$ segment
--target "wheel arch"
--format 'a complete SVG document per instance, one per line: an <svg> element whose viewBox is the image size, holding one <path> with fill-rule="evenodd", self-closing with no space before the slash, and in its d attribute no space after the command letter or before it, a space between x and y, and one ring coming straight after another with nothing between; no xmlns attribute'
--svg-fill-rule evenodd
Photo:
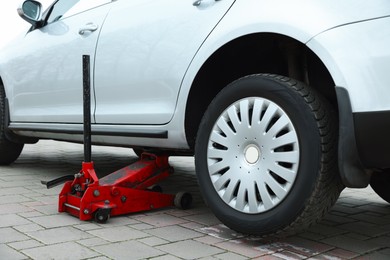
<svg viewBox="0 0 390 260"><path fill-rule="evenodd" d="M337 108L337 99L336 95L335 84L331 75L320 58L303 43L295 39L285 35L273 33L252 33L234 39L224 44L210 55L201 66L196 75L191 85L187 100L185 116L185 128L187 140L191 148L193 148L199 124L204 113L211 101L219 91L233 81L247 75L259 73L266 73L282 75L302 81L309 85L313 86Z"/></svg>
<svg viewBox="0 0 390 260"><path fill-rule="evenodd" d="M20 144L34 144L38 142L40 140L37 138L29 137L25 136L21 136L14 133L8 129L10 122L10 110L9 103L7 97L7 90L4 85L2 77L0 75L0 89L4 94L4 100L2 101L4 106L4 112L3 110L4 116L3 126L5 138L9 141Z"/></svg>
<svg viewBox="0 0 390 260"><path fill-rule="evenodd" d="M368 176L360 161L354 136L354 127L352 110L348 94L344 89L335 86L343 84L342 74L329 58L320 56L319 52L315 51L300 41L285 35L274 33L253 33L238 37L224 44L210 55L201 66L192 82L188 95L186 107L184 127L187 141L191 149L193 149L199 125L205 111L210 103L222 88L226 86L231 82L244 76L257 73L271 73L293 78L313 87L327 99L339 117L339 142L338 146L339 170L343 183L348 187L367 187L369 180ZM343 147L351 147L352 149L343 149Z"/></svg>

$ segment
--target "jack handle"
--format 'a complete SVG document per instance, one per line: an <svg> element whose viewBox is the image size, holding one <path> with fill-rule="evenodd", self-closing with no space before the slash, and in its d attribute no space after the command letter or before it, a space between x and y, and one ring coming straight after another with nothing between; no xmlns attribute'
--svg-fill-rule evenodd
<svg viewBox="0 0 390 260"><path fill-rule="evenodd" d="M75 176L73 175L67 175L60 177L50 181L41 181L41 184L46 185L47 189L49 189L59 185L68 181L70 181L74 180Z"/></svg>

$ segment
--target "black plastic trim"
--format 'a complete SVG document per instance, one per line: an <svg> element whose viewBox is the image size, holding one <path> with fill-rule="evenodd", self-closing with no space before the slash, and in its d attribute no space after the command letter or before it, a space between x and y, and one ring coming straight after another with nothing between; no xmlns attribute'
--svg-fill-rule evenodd
<svg viewBox="0 0 390 260"><path fill-rule="evenodd" d="M363 112L354 114L355 130L358 150L362 162L366 167L373 168L382 168L380 169L390 168L390 111L380 111L376 112Z"/></svg>
<svg viewBox="0 0 390 260"><path fill-rule="evenodd" d="M92 130L92 135L119 136L127 137L154 138L167 139L168 137L168 131L158 131L144 130L141 132L129 132L109 131L102 131Z"/></svg>
<svg viewBox="0 0 390 260"><path fill-rule="evenodd" d="M132 131L125 131L127 132L119 131L115 131L93 130L92 128L91 134L97 136L97 135L102 136L107 136L130 137L149 138L153 138L168 139L168 131L164 131L156 130L157 131L150 130ZM19 131L42 132L46 133L65 134L69 134L82 135L84 130L71 129L73 130L67 129L54 129L42 128L36 127L37 128L24 127L19 127L10 125L9 129L13 131Z"/></svg>
<svg viewBox="0 0 390 260"><path fill-rule="evenodd" d="M348 91L345 89L340 87L336 87L336 91L339 111L339 132L338 155L338 162L340 174L343 184L348 187L355 188L365 188L369 183L370 177L362 163L359 156L358 147L356 142L354 118Z"/></svg>

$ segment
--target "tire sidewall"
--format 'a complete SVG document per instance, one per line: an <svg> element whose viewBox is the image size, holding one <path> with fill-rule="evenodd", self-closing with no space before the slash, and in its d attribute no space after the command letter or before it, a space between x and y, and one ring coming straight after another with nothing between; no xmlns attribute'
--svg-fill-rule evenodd
<svg viewBox="0 0 390 260"><path fill-rule="evenodd" d="M219 219L228 226L244 233L263 234L280 229L292 222L303 210L315 186L318 175L321 156L321 141L316 121L310 108L302 97L294 90L282 82L262 76L258 75L247 77L234 82L221 91L209 106L200 125L195 150L195 161L199 184L204 198ZM259 97L268 99L279 105L290 118L298 136L300 155L298 172L294 183L287 196L275 207L268 211L257 214L246 214L233 209L222 200L214 188L209 175L207 161L207 150L210 133L216 121L226 108L237 101L247 97Z"/></svg>

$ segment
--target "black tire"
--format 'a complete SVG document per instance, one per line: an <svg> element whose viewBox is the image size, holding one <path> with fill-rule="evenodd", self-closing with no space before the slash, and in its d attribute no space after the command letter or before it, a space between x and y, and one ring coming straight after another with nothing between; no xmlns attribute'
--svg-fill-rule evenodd
<svg viewBox="0 0 390 260"><path fill-rule="evenodd" d="M162 193L163 193L163 189L160 185L156 184L152 186L147 189L151 191L153 192Z"/></svg>
<svg viewBox="0 0 390 260"><path fill-rule="evenodd" d="M389 170L384 172L376 172L372 174L370 181L370 185L377 195L387 202L390 203L390 189L389 191L390 183L390 174Z"/></svg>
<svg viewBox="0 0 390 260"><path fill-rule="evenodd" d="M195 165L201 192L206 202L218 218L227 226L242 233L257 235L277 234L283 236L295 233L320 220L328 211L338 198L342 188L337 168L337 122L333 117L328 104L313 90L304 84L282 76L262 74L245 77L233 82L221 91L210 104L200 124L195 147ZM272 135L276 137L291 137L291 143L280 138L278 146L268 149L274 145L272 137L265 135L278 130ZM277 109L268 124L268 109ZM263 127L263 135L254 128ZM280 160L277 155L287 156ZM286 122L285 127L277 121ZM253 121L252 117L257 119L257 124ZM294 155L290 159L289 154Z"/></svg>
<svg viewBox="0 0 390 260"><path fill-rule="evenodd" d="M7 139L5 135L5 118L6 114L5 109L5 92L3 87L0 83L0 155L1 153L0 160L0 165L8 165L14 162L20 155L23 149L24 145L24 144L19 143L15 143L8 140Z"/></svg>
<svg viewBox="0 0 390 260"><path fill-rule="evenodd" d="M187 192L179 192L175 195L174 202L175 207L176 207L180 209L186 210L190 208L191 208L193 199L191 194Z"/></svg>
<svg viewBox="0 0 390 260"><path fill-rule="evenodd" d="M105 209L101 208L97 210L94 215L95 220L97 223L104 224L108 221L110 217L111 209Z"/></svg>

